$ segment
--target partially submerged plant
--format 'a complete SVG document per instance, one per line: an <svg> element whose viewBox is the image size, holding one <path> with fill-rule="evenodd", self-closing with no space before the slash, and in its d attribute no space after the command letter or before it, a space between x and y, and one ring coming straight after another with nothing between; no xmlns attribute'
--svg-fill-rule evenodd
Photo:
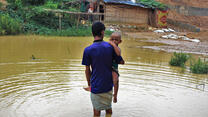
<svg viewBox="0 0 208 117"><path fill-rule="evenodd" d="M201 74L208 74L208 61L204 61L206 60L202 61L199 57L198 61L192 61L194 62L190 61L190 70L192 73Z"/></svg>
<svg viewBox="0 0 208 117"><path fill-rule="evenodd" d="M175 51L173 56L172 56L170 61L169 64L173 66L185 67L185 64L187 60L191 57L189 54L183 53L177 53Z"/></svg>

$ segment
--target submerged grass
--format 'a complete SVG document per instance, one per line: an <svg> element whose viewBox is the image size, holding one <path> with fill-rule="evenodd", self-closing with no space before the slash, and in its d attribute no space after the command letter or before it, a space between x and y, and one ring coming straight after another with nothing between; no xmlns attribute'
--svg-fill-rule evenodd
<svg viewBox="0 0 208 117"><path fill-rule="evenodd" d="M187 60L191 57L189 54L183 53L177 53L175 51L173 56L172 56L170 61L169 64L173 66L185 67L185 64Z"/></svg>
<svg viewBox="0 0 208 117"><path fill-rule="evenodd" d="M198 60L193 59L190 54L182 53L178 53L174 52L173 56L172 56L170 61L169 64L173 66L178 66L183 68L184 70L185 66L185 63L190 59L191 59L190 62L190 70L192 73L201 74L208 74L208 60L207 62L204 58L204 61L199 58Z"/></svg>
<svg viewBox="0 0 208 117"><path fill-rule="evenodd" d="M199 58L198 60L193 62L192 60L190 63L190 70L192 73L201 74L208 74L208 61L203 60L205 61L203 61Z"/></svg>

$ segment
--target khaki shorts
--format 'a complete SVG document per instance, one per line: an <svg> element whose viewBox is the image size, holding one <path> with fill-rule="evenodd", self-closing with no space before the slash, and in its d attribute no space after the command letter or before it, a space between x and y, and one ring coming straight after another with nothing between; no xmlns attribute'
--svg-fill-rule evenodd
<svg viewBox="0 0 208 117"><path fill-rule="evenodd" d="M101 93L97 94L91 93L91 101L94 109L99 111L102 110L107 110L112 108L111 103L112 105L112 90L110 91L105 93Z"/></svg>

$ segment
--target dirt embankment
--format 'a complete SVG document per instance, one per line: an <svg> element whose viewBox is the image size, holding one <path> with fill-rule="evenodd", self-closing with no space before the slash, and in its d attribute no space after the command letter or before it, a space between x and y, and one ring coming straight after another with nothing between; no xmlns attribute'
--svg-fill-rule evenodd
<svg viewBox="0 0 208 117"><path fill-rule="evenodd" d="M194 7L207 8L208 6L208 0L157 0L155 1L159 1L166 4L175 5L181 5L185 6L186 5Z"/></svg>
<svg viewBox="0 0 208 117"><path fill-rule="evenodd" d="M161 38L162 35L166 35L169 33L163 33L145 32L126 32L123 34L131 38L138 38L138 41L152 42L155 43L161 43L161 45L159 44L161 46L142 46L142 48L147 48L151 49L164 51L169 52L180 52L197 54L208 55L208 36L207 38L208 32L193 33L191 32L178 32L174 33L174 34L182 36L185 35L190 38L196 38L200 40L200 42L199 43L188 41L183 40L179 39L175 40L176 39L165 39ZM147 39L145 40L140 40L142 39Z"/></svg>
<svg viewBox="0 0 208 117"><path fill-rule="evenodd" d="M157 0L170 6L169 14L168 15L168 19L170 19L174 21L178 21L183 23L190 24L194 26L196 26L202 30L208 30L208 22L207 24L208 18L208 0Z"/></svg>

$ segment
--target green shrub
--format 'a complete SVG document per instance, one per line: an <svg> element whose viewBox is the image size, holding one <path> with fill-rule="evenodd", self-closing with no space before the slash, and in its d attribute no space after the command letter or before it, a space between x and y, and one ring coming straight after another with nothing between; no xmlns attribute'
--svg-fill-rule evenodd
<svg viewBox="0 0 208 117"><path fill-rule="evenodd" d="M8 0L6 1L10 3L8 4L7 8L15 10L23 8L22 1L23 0Z"/></svg>
<svg viewBox="0 0 208 117"><path fill-rule="evenodd" d="M19 22L19 21L16 20L12 18L7 14L0 14L0 26L1 32L0 30L0 35L6 35L13 34L17 34L21 33L22 29L21 30L21 26Z"/></svg>
<svg viewBox="0 0 208 117"><path fill-rule="evenodd" d="M72 12L79 12L80 10L76 8L70 7L67 9Z"/></svg>
<svg viewBox="0 0 208 117"><path fill-rule="evenodd" d="M46 27L52 29L58 29L59 27L59 15L56 13L55 13L48 11L44 10L44 7L42 6L38 6L40 7L33 7L28 9L26 13L22 14L25 16L23 16L26 22L32 23L31 22L36 24L40 26ZM66 29L72 26L72 25L77 22L74 22L77 20L70 19L70 15L66 14L65 13L62 17L62 29Z"/></svg>
<svg viewBox="0 0 208 117"><path fill-rule="evenodd" d="M0 9L2 7L2 3L0 1Z"/></svg>
<svg viewBox="0 0 208 117"><path fill-rule="evenodd" d="M25 5L41 5L45 4L47 0L22 0L22 3Z"/></svg>
<svg viewBox="0 0 208 117"><path fill-rule="evenodd" d="M5 30L1 28L3 27L0 26L0 35L5 35Z"/></svg>
<svg viewBox="0 0 208 117"><path fill-rule="evenodd" d="M58 36L91 36L92 35L91 32L91 28L85 27L80 27L78 28L74 27L70 27L70 28L63 30L54 30L50 32L47 34L45 35Z"/></svg>
<svg viewBox="0 0 208 117"><path fill-rule="evenodd" d="M56 9L57 9L59 4L52 1L49 1L45 3L44 6L45 8Z"/></svg>
<svg viewBox="0 0 208 117"><path fill-rule="evenodd" d="M192 73L201 74L208 74L208 61L202 61L199 57L198 61L194 61L194 62L193 64L191 60L190 64L190 70Z"/></svg>
<svg viewBox="0 0 208 117"><path fill-rule="evenodd" d="M173 66L176 66L185 67L185 63L190 57L190 55L188 54L182 53L178 53L174 52L174 56L172 56L170 61L169 64Z"/></svg>
<svg viewBox="0 0 208 117"><path fill-rule="evenodd" d="M81 26L77 28L78 27L72 26L74 27L69 27L68 29L58 30L54 29L50 29L46 27L40 27L36 29L38 30L33 31L35 35L36 34L42 35L55 36L92 36L91 29L91 27L85 27ZM110 31L105 31L105 35L108 36L109 36L113 33Z"/></svg>

